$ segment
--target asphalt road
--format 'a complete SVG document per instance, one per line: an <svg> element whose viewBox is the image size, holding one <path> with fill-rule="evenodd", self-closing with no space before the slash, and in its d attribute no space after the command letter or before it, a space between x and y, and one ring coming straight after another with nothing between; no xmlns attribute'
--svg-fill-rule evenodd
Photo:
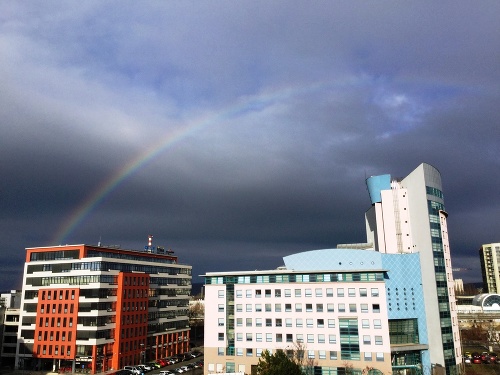
<svg viewBox="0 0 500 375"><path fill-rule="evenodd" d="M179 362L173 365L169 365L158 369L155 369L145 374L146 375L156 375L160 373L160 371L165 370L169 370L175 373L174 371L175 369L186 365L190 363L193 363L203 359L203 355L199 356L199 357L187 360L188 361ZM200 368L192 369L191 369L186 372L182 373L184 374L191 375L202 375L203 373L203 367Z"/></svg>

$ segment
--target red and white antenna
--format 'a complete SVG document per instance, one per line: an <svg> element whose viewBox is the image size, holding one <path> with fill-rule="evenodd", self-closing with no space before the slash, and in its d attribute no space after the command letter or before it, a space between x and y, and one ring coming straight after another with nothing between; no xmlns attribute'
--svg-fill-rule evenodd
<svg viewBox="0 0 500 375"><path fill-rule="evenodd" d="M152 243L153 235L148 235L148 247L151 247L152 245Z"/></svg>

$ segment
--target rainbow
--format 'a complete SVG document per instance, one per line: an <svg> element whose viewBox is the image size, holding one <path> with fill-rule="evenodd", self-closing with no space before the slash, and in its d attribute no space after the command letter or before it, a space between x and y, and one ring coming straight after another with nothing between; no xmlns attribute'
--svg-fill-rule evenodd
<svg viewBox="0 0 500 375"><path fill-rule="evenodd" d="M339 84L339 81L334 85L322 83L317 83L307 86L282 88L256 96L252 96L241 99L235 104L223 110L179 127L162 138L154 145L136 156L115 172L102 184L95 189L89 196L74 209L55 234L49 245L58 244L64 244L68 238L75 230L105 198L129 177L142 167L159 155L201 129L218 124L223 121L247 114L247 113L260 111L274 104L300 95L318 92L329 88L350 87L361 84L359 79L349 79Z"/></svg>

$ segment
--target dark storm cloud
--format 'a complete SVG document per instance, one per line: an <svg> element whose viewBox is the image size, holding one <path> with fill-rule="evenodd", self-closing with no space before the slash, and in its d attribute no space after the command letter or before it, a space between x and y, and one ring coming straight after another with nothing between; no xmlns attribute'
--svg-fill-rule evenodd
<svg viewBox="0 0 500 375"><path fill-rule="evenodd" d="M0 5L0 161L1 289L17 287L15 268L21 273L25 247L51 245L55 235L78 214L78 207L128 165L136 163L139 168L124 172L118 184L100 199L62 241L69 243L106 243L141 249L152 232L156 243L173 248L183 262L193 264L195 275L210 271L262 269L280 266L283 257L294 252L365 241L364 212L370 205L364 182L366 176L385 173L404 177L422 162L429 162L442 172L454 267L473 267L473 271L458 275L468 280L480 280L477 250L482 243L498 241L500 204L495 186L499 186L500 90L498 3L462 4L451 2L403 4L398 2L216 2L140 3L88 2L73 5L55 1L39 4L12 2ZM140 164L141 157L158 147L153 159Z"/></svg>

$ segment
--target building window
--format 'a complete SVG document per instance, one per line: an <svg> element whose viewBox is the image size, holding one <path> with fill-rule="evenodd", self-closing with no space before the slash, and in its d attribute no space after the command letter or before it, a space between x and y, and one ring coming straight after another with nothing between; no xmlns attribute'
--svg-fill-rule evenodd
<svg viewBox="0 0 500 375"><path fill-rule="evenodd" d="M313 319L306 319L306 322L307 328L313 328Z"/></svg>
<svg viewBox="0 0 500 375"><path fill-rule="evenodd" d="M252 312L252 305L250 304L246 304L246 312Z"/></svg>
<svg viewBox="0 0 500 375"><path fill-rule="evenodd" d="M327 306L327 312L334 312L334 304L332 303L328 303Z"/></svg>
<svg viewBox="0 0 500 375"><path fill-rule="evenodd" d="M360 306L362 314L363 313L368 313L368 304L362 304Z"/></svg>
<svg viewBox="0 0 500 375"><path fill-rule="evenodd" d="M262 327L262 318L256 318L256 327Z"/></svg>
<svg viewBox="0 0 500 375"><path fill-rule="evenodd" d="M312 289L308 288L306 288L305 291L305 297L312 297Z"/></svg>
<svg viewBox="0 0 500 375"><path fill-rule="evenodd" d="M375 345L382 345L383 343L382 336L375 336Z"/></svg>
<svg viewBox="0 0 500 375"><path fill-rule="evenodd" d="M344 288L337 288L337 296L340 297L344 297Z"/></svg>
<svg viewBox="0 0 500 375"><path fill-rule="evenodd" d="M333 288L327 288L326 291L326 297L333 297Z"/></svg>
<svg viewBox="0 0 500 375"><path fill-rule="evenodd" d="M376 355L376 361L380 361L383 362L384 360L384 353L377 352Z"/></svg>
<svg viewBox="0 0 500 375"><path fill-rule="evenodd" d="M252 333L246 333L246 341L253 341L253 338Z"/></svg>
<svg viewBox="0 0 500 375"><path fill-rule="evenodd" d="M272 342L272 333L266 333L266 342Z"/></svg>
<svg viewBox="0 0 500 375"><path fill-rule="evenodd" d="M348 288L348 296L350 297L354 297L356 296L355 289L356 288Z"/></svg>
<svg viewBox="0 0 500 375"><path fill-rule="evenodd" d="M362 328L370 328L369 320L367 319L363 319L362 322Z"/></svg>
<svg viewBox="0 0 500 375"><path fill-rule="evenodd" d="M372 353L370 352L364 352L364 360L367 361L372 361Z"/></svg>
<svg viewBox="0 0 500 375"><path fill-rule="evenodd" d="M320 288L316 288L315 291L315 296L318 297L323 297L322 289Z"/></svg>
<svg viewBox="0 0 500 375"><path fill-rule="evenodd" d="M218 293L218 297L220 298L224 298L224 290L219 290Z"/></svg>
<svg viewBox="0 0 500 375"><path fill-rule="evenodd" d="M306 304L306 312L311 312L313 311L312 304Z"/></svg>
<svg viewBox="0 0 500 375"><path fill-rule="evenodd" d="M307 342L310 343L314 343L314 335L312 334L307 334Z"/></svg>
<svg viewBox="0 0 500 375"><path fill-rule="evenodd" d="M377 329L381 329L382 327L381 320L379 319L375 319L373 320L374 328Z"/></svg>
<svg viewBox="0 0 500 375"><path fill-rule="evenodd" d="M262 295L262 294L261 290L255 290L255 296L256 298L260 298Z"/></svg>
<svg viewBox="0 0 500 375"><path fill-rule="evenodd" d="M297 318L296 321L296 327L298 328L302 328L303 326L303 319L301 318Z"/></svg>
<svg viewBox="0 0 500 375"><path fill-rule="evenodd" d="M271 312L272 310L271 304L265 304L265 311L267 312Z"/></svg>
<svg viewBox="0 0 500 375"><path fill-rule="evenodd" d="M330 360L337 360L337 351L330 351Z"/></svg>
<svg viewBox="0 0 500 375"><path fill-rule="evenodd" d="M243 356L243 348L236 348L236 355L239 356Z"/></svg>
<svg viewBox="0 0 500 375"><path fill-rule="evenodd" d="M262 312L262 305L260 304L256 304L255 307L255 311L258 312Z"/></svg>
<svg viewBox="0 0 500 375"><path fill-rule="evenodd" d="M372 311L375 313L380 313L380 305L378 304L373 304L372 307Z"/></svg>
<svg viewBox="0 0 500 375"><path fill-rule="evenodd" d="M243 334L241 333L237 333L236 335L237 341L243 341Z"/></svg>
<svg viewBox="0 0 500 375"><path fill-rule="evenodd" d="M315 354L314 350L308 350L308 357L309 359L313 359L315 358Z"/></svg>
<svg viewBox="0 0 500 375"><path fill-rule="evenodd" d="M359 291L360 297L367 297L367 289L365 288L360 288Z"/></svg>
<svg viewBox="0 0 500 375"><path fill-rule="evenodd" d="M252 290L248 289L246 291L246 298L252 298Z"/></svg>
<svg viewBox="0 0 500 375"><path fill-rule="evenodd" d="M262 333L256 333L256 342L262 342Z"/></svg>
<svg viewBox="0 0 500 375"><path fill-rule="evenodd" d="M282 310L281 308L281 304L277 303L279 304L275 304L275 312L281 312Z"/></svg>
<svg viewBox="0 0 500 375"><path fill-rule="evenodd" d="M295 289L295 297L301 297L301 289Z"/></svg>
<svg viewBox="0 0 500 375"><path fill-rule="evenodd" d="M218 347L218 356L223 356L225 355L224 348L225 347Z"/></svg>
<svg viewBox="0 0 500 375"><path fill-rule="evenodd" d="M292 327L292 319L290 318L289 318L285 319L286 328L287 327Z"/></svg>
<svg viewBox="0 0 500 375"><path fill-rule="evenodd" d="M277 318L276 317L275 322L276 327L282 327L282 320L281 318ZM266 319L266 326L268 326L267 323L268 320L272 320L270 319ZM271 325L273 324L269 325L269 326L273 326Z"/></svg>
<svg viewBox="0 0 500 375"><path fill-rule="evenodd" d="M325 335L323 334L318 334L318 343L325 343Z"/></svg>
<svg viewBox="0 0 500 375"><path fill-rule="evenodd" d="M236 290L236 298L242 298L242 290Z"/></svg>
<svg viewBox="0 0 500 375"><path fill-rule="evenodd" d="M271 291L270 289L266 289L265 292L265 296L266 298L270 298L271 296Z"/></svg>
<svg viewBox="0 0 500 375"><path fill-rule="evenodd" d="M218 334L218 340L220 341L224 341L224 333L220 332Z"/></svg>
<svg viewBox="0 0 500 375"><path fill-rule="evenodd" d="M218 318L218 326L224 326L224 318Z"/></svg>
<svg viewBox="0 0 500 375"><path fill-rule="evenodd" d="M332 344L336 344L336 335L334 334L330 334L329 337L329 343Z"/></svg>
<svg viewBox="0 0 500 375"><path fill-rule="evenodd" d="M246 325L247 327L251 327L252 325L252 318L246 318Z"/></svg>
<svg viewBox="0 0 500 375"><path fill-rule="evenodd" d="M281 333L277 333L276 336L276 342L281 342L283 341L282 336L282 334Z"/></svg>
<svg viewBox="0 0 500 375"><path fill-rule="evenodd" d="M326 351L324 350L320 350L319 349L318 354L319 359L326 359Z"/></svg>
<svg viewBox="0 0 500 375"><path fill-rule="evenodd" d="M286 334L286 342L293 342L293 334Z"/></svg>
<svg viewBox="0 0 500 375"><path fill-rule="evenodd" d="M371 288L371 296L373 297L377 297L379 296L379 292L378 288Z"/></svg>
<svg viewBox="0 0 500 375"><path fill-rule="evenodd" d="M253 356L253 349L251 348L246 348L246 356L251 356L249 357Z"/></svg>
<svg viewBox="0 0 500 375"><path fill-rule="evenodd" d="M335 328L335 319L328 319L328 328Z"/></svg>
<svg viewBox="0 0 500 375"><path fill-rule="evenodd" d="M317 327L320 328L324 328L324 319L317 319Z"/></svg>
<svg viewBox="0 0 500 375"><path fill-rule="evenodd" d="M302 343L304 342L303 335L304 334L296 334L296 342L298 343Z"/></svg>
<svg viewBox="0 0 500 375"><path fill-rule="evenodd" d="M354 313L357 312L356 304L349 304L349 311L350 313Z"/></svg>
<svg viewBox="0 0 500 375"><path fill-rule="evenodd" d="M236 307L236 311L238 312L242 312L242 304L237 304Z"/></svg>
<svg viewBox="0 0 500 375"><path fill-rule="evenodd" d="M240 327L242 326L242 318L237 318L236 323L237 326Z"/></svg>
<svg viewBox="0 0 500 375"><path fill-rule="evenodd" d="M302 304L300 303L296 303L295 306L295 311L298 312L302 312Z"/></svg>
<svg viewBox="0 0 500 375"><path fill-rule="evenodd" d="M316 312L323 312L323 304L316 304Z"/></svg>
<svg viewBox="0 0 500 375"><path fill-rule="evenodd" d="M291 297L291 289L285 289L285 297Z"/></svg>
<svg viewBox="0 0 500 375"><path fill-rule="evenodd" d="M369 335L364 335L363 338L363 344L367 345L371 344L371 339Z"/></svg>
<svg viewBox="0 0 500 375"><path fill-rule="evenodd" d="M341 312L345 312L345 304L343 303L339 303L338 307L338 311Z"/></svg>
<svg viewBox="0 0 500 375"><path fill-rule="evenodd" d="M290 312L292 311L291 304L285 304L285 312Z"/></svg>
<svg viewBox="0 0 500 375"><path fill-rule="evenodd" d="M281 296L281 289L275 289L275 296L276 298L280 298Z"/></svg>

